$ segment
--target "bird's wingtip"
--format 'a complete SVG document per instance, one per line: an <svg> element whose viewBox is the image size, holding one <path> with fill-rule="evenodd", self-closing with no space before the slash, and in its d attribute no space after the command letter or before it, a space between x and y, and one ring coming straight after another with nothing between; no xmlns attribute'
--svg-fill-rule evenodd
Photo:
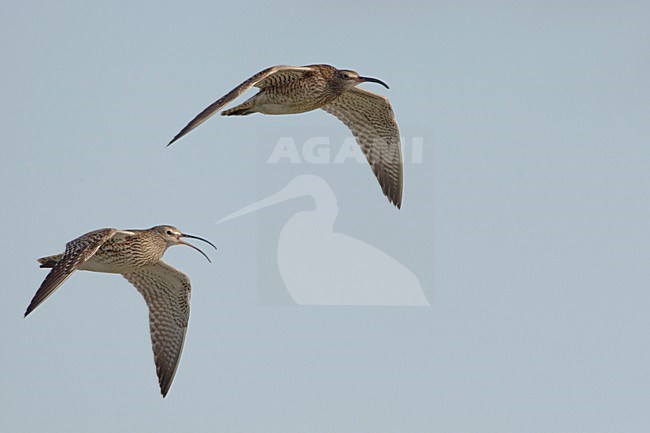
<svg viewBox="0 0 650 433"><path fill-rule="evenodd" d="M389 194L386 195L390 203L394 205L398 210L401 209L402 203L402 201L401 196L393 196Z"/></svg>
<svg viewBox="0 0 650 433"><path fill-rule="evenodd" d="M171 382L167 384L161 385L160 389L161 395L163 399L166 398L171 386Z"/></svg>

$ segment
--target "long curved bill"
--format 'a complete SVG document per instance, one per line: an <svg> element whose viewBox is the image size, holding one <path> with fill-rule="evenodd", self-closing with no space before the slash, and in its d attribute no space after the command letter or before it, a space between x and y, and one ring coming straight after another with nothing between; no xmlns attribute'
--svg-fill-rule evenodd
<svg viewBox="0 0 650 433"><path fill-rule="evenodd" d="M359 76L358 79L358 81L363 82L372 82L377 83L383 86L388 89L389 89L389 86L385 83L382 81L378 79L369 77L365 77Z"/></svg>
<svg viewBox="0 0 650 433"><path fill-rule="evenodd" d="M183 233L181 233L181 237L183 237L195 239L205 242L211 246L217 251L217 247L209 241L203 238L196 236ZM179 243L190 247L198 251L199 252L211 263L211 261L209 257L201 250L197 247L189 243L183 241L179 239Z"/></svg>

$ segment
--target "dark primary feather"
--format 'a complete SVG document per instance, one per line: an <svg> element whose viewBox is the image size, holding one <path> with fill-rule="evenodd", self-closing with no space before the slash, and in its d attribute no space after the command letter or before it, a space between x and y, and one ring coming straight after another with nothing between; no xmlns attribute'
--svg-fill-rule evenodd
<svg viewBox="0 0 650 433"><path fill-rule="evenodd" d="M118 231L115 229L107 228L93 231L83 235L67 243L64 255L60 261L54 265L34 296L25 313L25 317L29 314L55 291L76 270L86 261L95 254L100 247Z"/></svg>
<svg viewBox="0 0 650 433"><path fill-rule="evenodd" d="M207 107L192 120L171 140L167 146L172 144L179 139L200 125L226 105L235 99L250 88L255 86L263 89L275 81L269 77L274 76L284 81L302 78L305 72L311 71L310 67L297 67L282 65L267 68L259 72L251 77Z"/></svg>

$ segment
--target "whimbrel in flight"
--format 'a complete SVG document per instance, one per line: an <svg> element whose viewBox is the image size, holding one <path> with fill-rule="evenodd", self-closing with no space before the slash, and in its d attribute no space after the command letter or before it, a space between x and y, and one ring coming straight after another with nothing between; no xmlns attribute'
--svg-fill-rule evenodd
<svg viewBox="0 0 650 433"><path fill-rule="evenodd" d="M374 82L389 87L379 79L359 76L357 72L349 70L340 70L327 64L304 66L273 66L254 75L203 110L170 141L170 145L191 131L247 90L254 86L260 89L258 93L241 104L222 112L223 116L246 115L257 112L270 115L303 113L320 108L335 116L350 128L373 170L385 194L391 203L400 208L402 199L402 159L399 132L391 106L386 97L355 87L362 82Z"/></svg>
<svg viewBox="0 0 650 433"><path fill-rule="evenodd" d="M36 293L26 311L25 316L29 314L47 298L77 270L122 274L143 296L149 308L150 331L157 373L162 395L165 397L172 383L180 358L189 318L189 308L191 287L189 277L161 260L168 247L175 245L186 245L200 252L210 261L207 255L198 248L182 240L183 237L201 240L216 248L212 243L202 238L182 233L176 227L162 225L144 230L120 230L112 228L99 229L85 234L67 243L63 253L38 259L41 268L52 268Z"/></svg>

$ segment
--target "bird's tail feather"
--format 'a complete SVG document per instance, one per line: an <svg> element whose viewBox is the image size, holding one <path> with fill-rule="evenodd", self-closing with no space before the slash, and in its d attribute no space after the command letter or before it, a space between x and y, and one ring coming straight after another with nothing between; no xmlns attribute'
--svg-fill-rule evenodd
<svg viewBox="0 0 650 433"><path fill-rule="evenodd" d="M247 104L246 102L230 109L222 111L221 114L223 116L242 116L251 114L255 111L251 110L253 104Z"/></svg>
<svg viewBox="0 0 650 433"><path fill-rule="evenodd" d="M63 254L58 254L56 255L48 256L41 258L37 260L40 265L40 268L52 268L60 261L63 256Z"/></svg>

